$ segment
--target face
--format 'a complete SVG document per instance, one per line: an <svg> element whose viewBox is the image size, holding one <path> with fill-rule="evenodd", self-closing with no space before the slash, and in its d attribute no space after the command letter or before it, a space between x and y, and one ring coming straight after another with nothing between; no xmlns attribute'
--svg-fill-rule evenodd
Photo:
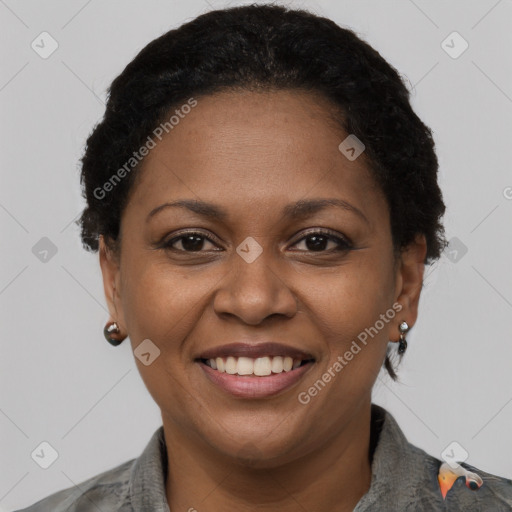
<svg viewBox="0 0 512 512"><path fill-rule="evenodd" d="M425 250L424 240L413 244L395 266L387 201L373 180L363 154L351 162L337 147L348 136L329 119L329 105L321 98L297 91L224 93L199 98L197 104L146 157L122 218L120 260L110 253L101 239L100 258L110 313L130 339L134 350L145 340L150 352L160 353L148 366L135 359L145 384L161 410L165 429L180 432L224 456L239 456L246 446L257 445L258 459L278 461L291 460L319 448L325 439L341 434L363 404L369 404L372 387L383 362L389 340L398 340L398 324L405 319L411 327L416 317ZM161 206L178 201L195 201L195 205Z"/></svg>

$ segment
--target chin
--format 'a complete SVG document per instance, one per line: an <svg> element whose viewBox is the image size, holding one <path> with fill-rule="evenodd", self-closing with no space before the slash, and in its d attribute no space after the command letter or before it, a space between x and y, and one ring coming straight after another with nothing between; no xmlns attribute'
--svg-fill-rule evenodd
<svg viewBox="0 0 512 512"><path fill-rule="evenodd" d="M267 469L281 465L301 456L302 451L295 453L296 446L301 446L301 443L296 441L296 436L292 436L285 432L281 432L273 436L267 433L259 434L254 433L241 436L239 432L233 432L232 436L219 440L210 443L212 446L227 457L233 459L242 466L246 467L255 468Z"/></svg>

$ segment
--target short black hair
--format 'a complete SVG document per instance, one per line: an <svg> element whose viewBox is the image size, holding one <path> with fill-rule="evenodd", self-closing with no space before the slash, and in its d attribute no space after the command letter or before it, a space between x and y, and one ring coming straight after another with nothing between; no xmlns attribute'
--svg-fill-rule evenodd
<svg viewBox="0 0 512 512"><path fill-rule="evenodd" d="M140 147L146 142L157 126L165 122L173 109L195 97L226 91L247 90L300 90L318 94L329 100L334 110L342 112L341 127L362 141L371 172L387 200L394 249L398 252L412 242L418 234L424 234L427 242L426 264L438 259L447 244L441 222L445 207L437 179L438 162L431 131L415 114L409 102L409 92L397 71L374 49L348 28L342 28L333 21L305 11L272 4L254 4L207 12L153 40L141 50L109 87L104 117L94 128L87 140L81 171L82 194L87 204L79 220L82 243L86 250L98 251L100 234L115 248L119 237L121 216L137 175L138 163L112 186L105 187ZM393 380L398 380L389 358L389 349L384 365Z"/></svg>

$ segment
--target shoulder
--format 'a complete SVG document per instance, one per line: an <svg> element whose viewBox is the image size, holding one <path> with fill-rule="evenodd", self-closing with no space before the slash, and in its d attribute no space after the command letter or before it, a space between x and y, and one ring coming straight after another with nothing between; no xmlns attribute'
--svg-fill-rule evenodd
<svg viewBox="0 0 512 512"><path fill-rule="evenodd" d="M89 512L93 510L99 510L113 512L143 512L147 511L158 512L168 511L165 493L165 482L167 467L167 457L163 427L161 425L154 433L139 457L132 459L73 486L53 494L24 509L16 512Z"/></svg>
<svg viewBox="0 0 512 512"><path fill-rule="evenodd" d="M489 473L467 463L454 461L450 464L430 454L409 442L392 415L384 409L373 404L372 411L375 430L381 426L372 466L373 478L372 490L357 512L374 510L371 506L384 503L396 510L420 512L433 510L455 512L473 512L481 511L512 512L512 482L509 478Z"/></svg>
<svg viewBox="0 0 512 512"><path fill-rule="evenodd" d="M130 505L129 486L131 470L136 459L131 459L111 469L94 476L74 486L64 489L44 498L28 507L14 512L83 512L91 510L106 510L114 512L127 512L132 510Z"/></svg>
<svg viewBox="0 0 512 512"><path fill-rule="evenodd" d="M469 464L461 462L458 467L454 470L445 463L441 464L438 478L441 481L443 477L443 472L450 472L455 473L453 477L454 481L447 493L445 499L447 506L447 510L490 510L498 512L508 512L512 511L512 479L487 472Z"/></svg>
<svg viewBox="0 0 512 512"><path fill-rule="evenodd" d="M441 459L437 458L418 447L408 443L410 456L420 462L424 470L422 481L422 487L418 487L419 494L424 493L430 497L432 503L437 502L439 506L442 500L444 507L439 509L451 512L475 512L479 511L512 512L512 479L487 472L467 463L462 462L449 464Z"/></svg>

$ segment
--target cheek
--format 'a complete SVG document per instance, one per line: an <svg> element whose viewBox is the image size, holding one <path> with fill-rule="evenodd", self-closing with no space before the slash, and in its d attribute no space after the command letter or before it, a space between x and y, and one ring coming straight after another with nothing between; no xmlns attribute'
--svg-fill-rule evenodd
<svg viewBox="0 0 512 512"><path fill-rule="evenodd" d="M174 271L170 264L153 263L144 264L127 269L129 278L123 294L123 308L125 312L127 327L134 343L146 338L150 338L163 350L171 352L173 347L180 343L169 343L173 340L181 340L189 330L189 326L196 321L195 314L197 309L213 284L210 278L205 275L205 279L195 280L189 277L183 272Z"/></svg>
<svg viewBox="0 0 512 512"><path fill-rule="evenodd" d="M375 253L369 252L357 255L357 263L344 265L336 270L329 278L308 282L307 307L311 309L310 318L315 324L321 338L325 340L328 352L321 363L324 373L329 370L336 375L333 379L332 393L337 394L342 393L345 401L351 395L355 397L365 391L370 391L382 365L390 337L393 320L396 315L393 305L393 284L392 259L387 260Z"/></svg>
<svg viewBox="0 0 512 512"><path fill-rule="evenodd" d="M162 410L186 411L193 407L195 402L186 384L186 373L189 367L183 365L184 351L187 347L186 338L200 319L201 305L213 285L209 276L197 281L185 276L184 272L178 273L167 263L148 262L149 258L144 263L141 258L138 265L128 265L128 260L125 270L128 277L123 290L123 309L137 367L149 393ZM157 347L158 356L147 366L137 356L137 347L147 338ZM175 419L185 421L186 416L178 412Z"/></svg>
<svg viewBox="0 0 512 512"><path fill-rule="evenodd" d="M316 323L330 341L339 340L343 343L371 326L393 305L393 287L394 283L391 262L374 256L368 250L367 254L360 254L355 257L354 261L339 267L320 279L307 279L303 281L303 288L308 291L300 294L311 311L311 320ZM386 324L385 331L390 324Z"/></svg>

